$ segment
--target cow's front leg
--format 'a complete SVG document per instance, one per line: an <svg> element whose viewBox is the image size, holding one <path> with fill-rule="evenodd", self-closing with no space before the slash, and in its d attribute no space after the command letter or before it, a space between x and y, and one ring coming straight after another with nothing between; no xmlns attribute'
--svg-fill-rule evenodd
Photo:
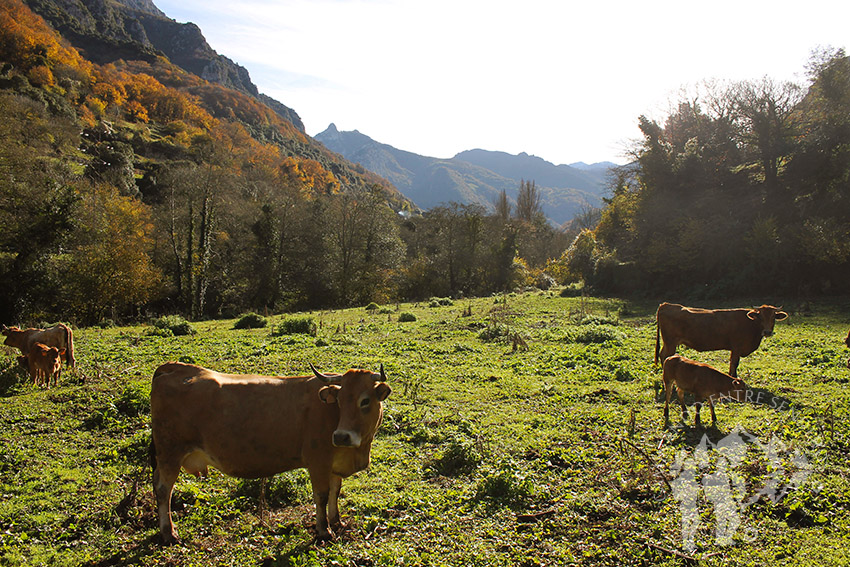
<svg viewBox="0 0 850 567"><path fill-rule="evenodd" d="M329 540L333 539L333 534L329 528L327 511L329 500L331 480L329 472L314 473L310 470L310 475L313 494L313 498L316 509L316 518L317 540Z"/></svg>
<svg viewBox="0 0 850 567"><path fill-rule="evenodd" d="M730 353L730 367L729 374L733 377L737 378L737 370L741 356L735 353Z"/></svg>
<svg viewBox="0 0 850 567"><path fill-rule="evenodd" d="M331 527L336 528L342 526L339 510L338 502L341 489L342 479L339 475L332 474L330 478L328 508L328 520Z"/></svg>

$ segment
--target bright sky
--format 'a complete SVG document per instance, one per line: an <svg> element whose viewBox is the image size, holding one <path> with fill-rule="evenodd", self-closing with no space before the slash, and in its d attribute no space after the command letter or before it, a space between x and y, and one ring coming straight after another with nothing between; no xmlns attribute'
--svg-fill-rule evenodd
<svg viewBox="0 0 850 567"><path fill-rule="evenodd" d="M612 161L625 164L625 151L638 136L637 119L642 114L662 121L680 91L712 78L721 81L772 79L806 83L805 67L813 49L830 46L850 50L850 1L718 0L712 2L559 0L153 0L160 9L178 22L196 22L213 49L247 68L259 90L297 111L311 136L321 132L332 122L341 130L356 130L393 147L432 157L449 158L461 151L478 148L515 154L525 152L555 163Z"/></svg>

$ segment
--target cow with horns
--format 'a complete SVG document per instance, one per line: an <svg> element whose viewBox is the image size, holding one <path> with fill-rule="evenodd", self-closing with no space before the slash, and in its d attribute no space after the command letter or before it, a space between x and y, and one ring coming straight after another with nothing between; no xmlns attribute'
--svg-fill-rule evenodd
<svg viewBox="0 0 850 567"><path fill-rule="evenodd" d="M210 465L228 475L241 478L261 478L297 468L307 468L311 480L319 539L333 539L332 527L341 526L338 503L342 479L369 467L372 441L382 419L382 403L391 393L382 364L379 373L353 369L341 374L321 374L311 365L314 374L310 376L280 377L224 374L190 364L168 362L155 370L151 394L151 408L153 485L157 501L160 531L164 544L176 541L170 508L171 494L181 468L198 476L205 475Z"/></svg>

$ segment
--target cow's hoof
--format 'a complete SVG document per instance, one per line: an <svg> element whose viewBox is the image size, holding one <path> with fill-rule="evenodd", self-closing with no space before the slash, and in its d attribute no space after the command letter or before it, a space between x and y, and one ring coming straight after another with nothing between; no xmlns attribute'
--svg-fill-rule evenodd
<svg viewBox="0 0 850 567"><path fill-rule="evenodd" d="M160 545L165 546L179 545L182 541L174 534L168 536L161 534L159 540Z"/></svg>

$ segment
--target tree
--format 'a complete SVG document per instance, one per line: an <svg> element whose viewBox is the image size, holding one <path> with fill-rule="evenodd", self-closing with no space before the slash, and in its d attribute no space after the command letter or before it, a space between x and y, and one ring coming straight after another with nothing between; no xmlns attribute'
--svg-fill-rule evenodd
<svg viewBox="0 0 850 567"><path fill-rule="evenodd" d="M516 218L523 221L533 224L538 224L544 217L542 209L542 197L533 180L529 181L521 180L519 191L516 204Z"/></svg>

